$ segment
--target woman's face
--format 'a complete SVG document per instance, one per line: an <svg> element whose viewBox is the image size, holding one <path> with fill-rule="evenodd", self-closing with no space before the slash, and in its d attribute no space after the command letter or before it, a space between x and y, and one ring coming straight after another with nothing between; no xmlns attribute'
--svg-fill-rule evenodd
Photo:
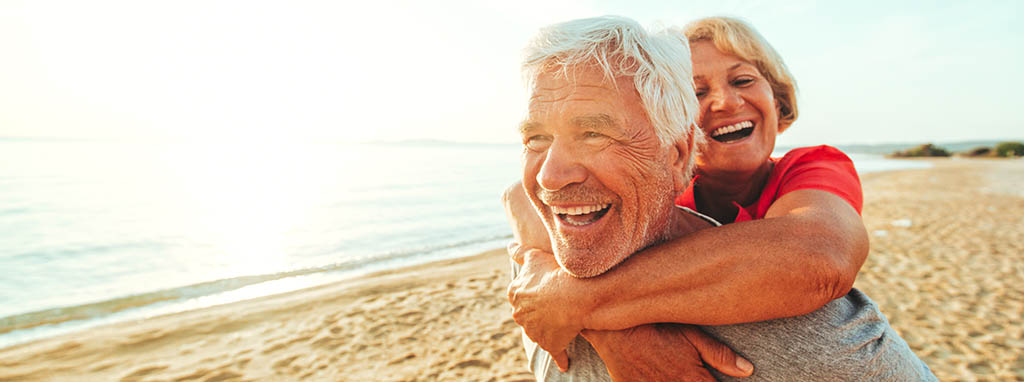
<svg viewBox="0 0 1024 382"><path fill-rule="evenodd" d="M701 114L698 123L706 135L706 143L697 159L698 172L706 176L725 175L729 173L745 173L757 170L760 166L764 166L773 150L778 129L778 111L770 84L754 65L735 56L721 52L709 41L699 41L691 45L695 88L701 107Z"/></svg>

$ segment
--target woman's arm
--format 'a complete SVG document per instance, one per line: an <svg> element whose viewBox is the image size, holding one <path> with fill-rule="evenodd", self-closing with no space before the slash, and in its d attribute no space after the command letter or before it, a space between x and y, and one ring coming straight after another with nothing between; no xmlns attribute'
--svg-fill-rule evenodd
<svg viewBox="0 0 1024 382"><path fill-rule="evenodd" d="M552 252L550 237L540 217L531 204L520 180L505 190L501 199L505 209L506 215L513 229L514 240L519 248L533 248L548 252ZM518 251L518 260L514 254L512 259L522 265L521 251ZM510 247L510 253L516 253Z"/></svg>
<svg viewBox="0 0 1024 382"><path fill-rule="evenodd" d="M765 218L701 230L640 252L586 287L586 293L596 297L596 305L583 308L584 327L598 329L619 329L650 322L677 322L712 325L740 323L802 315L816 310L832 300L848 293L868 253L868 238L860 216L850 204L841 198L825 191L806 189L786 193L769 208Z"/></svg>
<svg viewBox="0 0 1024 382"><path fill-rule="evenodd" d="M750 322L805 314L848 292L868 252L868 241L865 228L856 210L840 197L821 190L798 190L786 194L772 205L764 219L705 229L661 244L634 255L605 274L595 278L577 279L555 267L547 277L534 278L537 284L517 286L515 305L518 311L525 305L543 320L533 323L539 326L557 326L559 322L572 322L589 329L619 330L647 323L668 322L714 325ZM515 215L536 214L532 209L512 211Z"/></svg>

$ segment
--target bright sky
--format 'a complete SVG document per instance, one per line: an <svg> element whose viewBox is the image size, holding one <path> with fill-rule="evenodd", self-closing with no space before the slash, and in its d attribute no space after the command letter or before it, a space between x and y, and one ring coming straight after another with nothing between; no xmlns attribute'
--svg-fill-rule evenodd
<svg viewBox="0 0 1024 382"><path fill-rule="evenodd" d="M1024 88L1024 33L1018 1L935 2L865 2L672 0L637 4L633 1L490 1L464 0L433 2L410 0L345 2L335 1L26 1L0 1L0 137L139 138L220 138L369 140L428 139L485 142L516 142L515 126L523 115L526 95L517 69L521 48L538 27L570 19L616 13L649 25L681 25L694 18L716 15L739 16L751 22L780 52L798 80L801 118L780 140L780 144L912 142L1024 138L1024 98L1015 91Z"/></svg>

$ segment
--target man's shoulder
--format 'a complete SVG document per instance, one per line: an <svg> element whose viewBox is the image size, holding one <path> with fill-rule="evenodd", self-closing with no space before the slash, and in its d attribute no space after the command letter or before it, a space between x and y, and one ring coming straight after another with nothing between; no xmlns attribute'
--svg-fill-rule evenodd
<svg viewBox="0 0 1024 382"><path fill-rule="evenodd" d="M680 219L676 219L680 224L675 231L674 235L677 237L703 229L721 226L722 224L710 217L694 210L688 207L676 205L673 213L679 214Z"/></svg>

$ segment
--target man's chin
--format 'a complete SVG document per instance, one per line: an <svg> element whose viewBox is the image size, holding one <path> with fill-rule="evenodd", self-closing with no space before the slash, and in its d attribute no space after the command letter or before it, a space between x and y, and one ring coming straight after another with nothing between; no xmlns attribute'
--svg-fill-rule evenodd
<svg viewBox="0 0 1024 382"><path fill-rule="evenodd" d="M586 278L598 276L606 272L623 260L629 255L624 256L612 257L602 251L580 250L562 250L556 249L555 254L556 259L561 268L571 275L578 278Z"/></svg>

